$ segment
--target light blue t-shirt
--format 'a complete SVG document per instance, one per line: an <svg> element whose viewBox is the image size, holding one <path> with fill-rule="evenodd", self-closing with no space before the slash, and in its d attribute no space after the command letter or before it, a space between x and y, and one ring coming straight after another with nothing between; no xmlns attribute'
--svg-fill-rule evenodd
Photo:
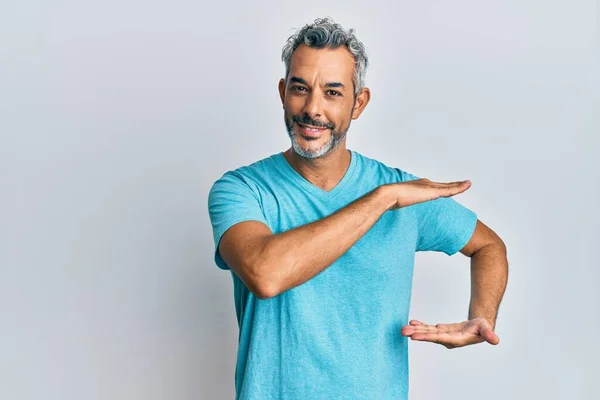
<svg viewBox="0 0 600 400"><path fill-rule="evenodd" d="M404 400L408 398L408 340L401 335L401 329L408 321L415 251L441 251L451 256L467 244L474 231L477 219L476 214L451 198L441 198L384 213L368 232L337 260L319 274L300 285L269 299L257 298L232 271L235 306L239 329L239 342L235 375L236 400L300 400L343 399ZM211 188L208 201L209 213L214 233L215 261L220 269L230 270L219 254L218 245L224 232L234 224L248 220L262 221L276 234L325 218L381 185L412 180L418 177L350 150L352 162L339 184L328 192L312 184L296 172L281 153L225 173Z"/></svg>

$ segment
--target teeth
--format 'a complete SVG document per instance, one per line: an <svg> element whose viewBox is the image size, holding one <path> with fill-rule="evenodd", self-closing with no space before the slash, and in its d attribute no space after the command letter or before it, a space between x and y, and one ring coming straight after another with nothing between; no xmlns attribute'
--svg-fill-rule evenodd
<svg viewBox="0 0 600 400"><path fill-rule="evenodd" d="M303 130L304 130L308 132L315 133L319 132L325 129L326 128L314 128L310 127L300 124L299 124Z"/></svg>
<svg viewBox="0 0 600 400"><path fill-rule="evenodd" d="M316 132L321 130L324 128L313 128L305 126L303 126L304 129L312 132Z"/></svg>

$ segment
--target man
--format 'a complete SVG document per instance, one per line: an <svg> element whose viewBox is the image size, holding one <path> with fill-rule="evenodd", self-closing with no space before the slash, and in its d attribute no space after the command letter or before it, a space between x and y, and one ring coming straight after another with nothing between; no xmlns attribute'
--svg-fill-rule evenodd
<svg viewBox="0 0 600 400"><path fill-rule="evenodd" d="M282 55L287 71L279 83L285 123L292 145L288 150L226 173L210 188L209 211L215 240L215 262L220 268L232 271L236 311L240 332L235 378L236 399L408 399L408 339L435 342L450 348L482 342L496 344L500 341L494 331L498 308L507 284L506 249L501 239L469 210L450 197L468 189L471 182L436 183L386 165L346 148L346 134L352 119L357 119L370 101L370 90L364 86L367 58L364 47L350 31L328 19L318 19L289 38ZM449 255L459 252L471 258L472 289L468 320L459 323L430 325L408 318L415 251L442 251Z"/></svg>

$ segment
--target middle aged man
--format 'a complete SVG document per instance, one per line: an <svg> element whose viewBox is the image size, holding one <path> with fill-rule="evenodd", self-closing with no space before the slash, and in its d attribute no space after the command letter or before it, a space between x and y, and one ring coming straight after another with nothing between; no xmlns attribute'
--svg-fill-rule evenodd
<svg viewBox="0 0 600 400"><path fill-rule="evenodd" d="M364 47L354 34L329 19L318 19L289 38L282 55L287 70L278 90L283 104L285 122L292 146L287 150L226 173L213 184L209 194L209 212L213 228L216 266L231 272L240 333L235 375L236 399L368 399L387 400L408 398L408 336L413 340L435 342L450 348L483 342L500 343L494 331L497 313L507 282L508 266L504 242L489 228L477 219L476 214L450 197L468 189L471 182L435 183L382 163L346 148L346 134L352 119L358 118L370 100L370 90L364 86L367 58ZM415 251L439 251L451 255L459 251L471 260L471 295L468 320L453 324L428 325L408 318ZM377 132L370 132L371 140L378 140Z"/></svg>

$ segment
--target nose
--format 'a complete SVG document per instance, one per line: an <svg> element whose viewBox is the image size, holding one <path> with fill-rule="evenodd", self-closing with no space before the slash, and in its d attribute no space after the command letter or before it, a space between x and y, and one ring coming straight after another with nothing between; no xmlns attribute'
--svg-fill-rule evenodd
<svg viewBox="0 0 600 400"><path fill-rule="evenodd" d="M313 90L307 97L306 95L306 100L303 111L315 121L323 116L323 112L322 108L323 106L322 97L317 91Z"/></svg>

